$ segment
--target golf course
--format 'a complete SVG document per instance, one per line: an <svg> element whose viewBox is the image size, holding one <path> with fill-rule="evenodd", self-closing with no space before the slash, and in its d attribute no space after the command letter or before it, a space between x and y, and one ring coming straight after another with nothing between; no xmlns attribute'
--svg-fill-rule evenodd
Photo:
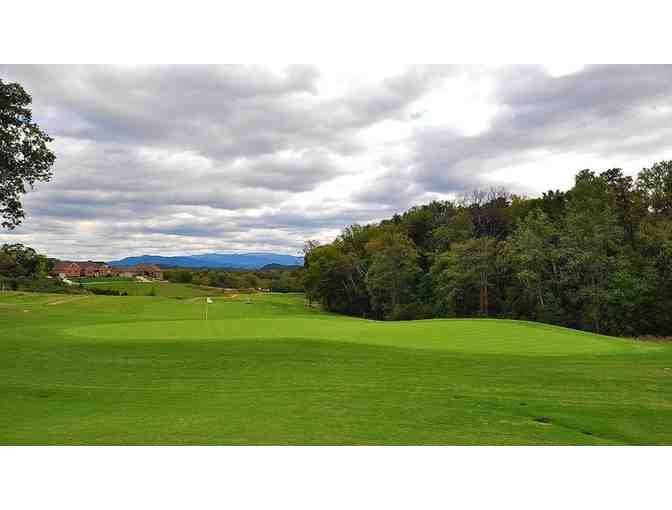
<svg viewBox="0 0 672 510"><path fill-rule="evenodd" d="M302 294L273 294L237 295L198 294L198 287L158 284L156 297L139 291L129 296L72 295L7 292L0 294L0 445L384 445L421 445L672 444L672 345L603 336L529 322L489 319L444 319L398 322L381 322L334 315L306 305Z"/></svg>

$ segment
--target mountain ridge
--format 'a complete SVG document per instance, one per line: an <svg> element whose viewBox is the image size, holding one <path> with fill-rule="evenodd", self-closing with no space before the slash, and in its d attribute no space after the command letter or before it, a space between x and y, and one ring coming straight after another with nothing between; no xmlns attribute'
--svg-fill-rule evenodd
<svg viewBox="0 0 672 510"><path fill-rule="evenodd" d="M303 266L303 257L283 254L260 252L252 252L250 253L214 253L193 255L175 256L147 255L126 257L122 259L108 262L110 266L122 267L139 264L153 264L165 266L192 268L222 268L259 269L270 264L277 264L285 266Z"/></svg>

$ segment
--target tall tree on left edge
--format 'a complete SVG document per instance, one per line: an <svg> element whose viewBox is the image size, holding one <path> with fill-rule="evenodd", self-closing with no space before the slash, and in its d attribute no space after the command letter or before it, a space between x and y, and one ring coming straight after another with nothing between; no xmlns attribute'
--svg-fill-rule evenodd
<svg viewBox="0 0 672 510"><path fill-rule="evenodd" d="M37 182L48 182L52 175L51 169L55 160L55 155L47 145L53 140L32 120L31 97L19 83L6 83L0 78L0 227L12 230L26 217L20 198Z"/></svg>

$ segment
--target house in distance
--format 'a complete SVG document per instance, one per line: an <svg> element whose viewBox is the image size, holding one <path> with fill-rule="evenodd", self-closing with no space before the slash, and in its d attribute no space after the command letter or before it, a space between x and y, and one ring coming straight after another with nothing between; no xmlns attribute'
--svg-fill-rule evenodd
<svg viewBox="0 0 672 510"><path fill-rule="evenodd" d="M82 277L93 278L116 276L132 278L141 277L163 280L163 272L158 266L150 264L140 264L132 266L118 267L110 267L106 264L101 262L88 261L84 262L60 261L56 261L53 269L51 273L53 277L64 278L78 278Z"/></svg>
<svg viewBox="0 0 672 510"><path fill-rule="evenodd" d="M163 271L158 266L151 264L137 264L137 265L118 267L111 267L111 275L131 278L136 277L142 277L155 279L159 280L163 280Z"/></svg>
<svg viewBox="0 0 672 510"><path fill-rule="evenodd" d="M54 267L51 273L52 275L62 279L67 278L73 278L80 277L82 273L82 269L80 265L74 262L62 261L58 261L54 263Z"/></svg>
<svg viewBox="0 0 672 510"><path fill-rule="evenodd" d="M79 265L81 269L81 276L91 278L104 277L109 276L111 272L110 267L103 263L89 261L85 262L78 262L77 265Z"/></svg>

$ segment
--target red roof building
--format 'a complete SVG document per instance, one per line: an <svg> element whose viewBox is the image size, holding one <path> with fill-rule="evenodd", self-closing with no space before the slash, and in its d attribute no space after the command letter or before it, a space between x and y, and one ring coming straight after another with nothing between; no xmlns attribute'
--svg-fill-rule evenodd
<svg viewBox="0 0 672 510"><path fill-rule="evenodd" d="M60 261L55 263L54 268L52 274L60 278L65 278L78 277L81 275L82 269L77 263L64 261Z"/></svg>
<svg viewBox="0 0 672 510"><path fill-rule="evenodd" d="M139 276L162 280L163 278L163 272L158 266L151 264L138 264L138 265L118 267L111 268L111 274L126 277L134 277Z"/></svg>
<svg viewBox="0 0 672 510"><path fill-rule="evenodd" d="M90 277L102 277L110 275L110 268L106 264L97 262L88 261L77 263L81 268L81 276Z"/></svg>

